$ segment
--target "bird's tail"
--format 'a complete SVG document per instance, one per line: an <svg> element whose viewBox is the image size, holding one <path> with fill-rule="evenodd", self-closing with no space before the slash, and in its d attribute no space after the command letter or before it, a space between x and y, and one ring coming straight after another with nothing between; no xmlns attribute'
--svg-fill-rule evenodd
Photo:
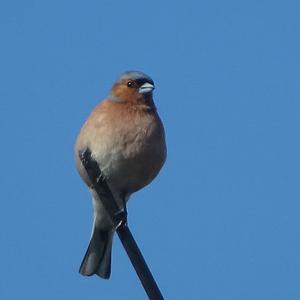
<svg viewBox="0 0 300 300"><path fill-rule="evenodd" d="M111 270L111 257L112 245L113 231L108 231L100 230L94 225L91 239L87 250L79 270L80 274L87 276L91 276L91 275L95 274L107 280L110 276Z"/></svg>

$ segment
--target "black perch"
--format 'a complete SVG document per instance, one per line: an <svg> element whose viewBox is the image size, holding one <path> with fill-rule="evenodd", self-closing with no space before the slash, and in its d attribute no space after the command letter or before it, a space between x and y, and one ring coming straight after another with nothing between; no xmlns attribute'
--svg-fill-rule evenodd
<svg viewBox="0 0 300 300"><path fill-rule="evenodd" d="M79 153L80 158L85 168L93 186L93 187L106 210L110 216L112 221L116 228L117 233L126 252L148 296L152 300L159 300L164 299L148 267L140 250L131 233L127 223L127 214L123 212L120 212L119 208L116 202L104 177L102 176L101 171L96 161L91 158L91 151L88 149L83 152ZM105 195L105 197L101 197L101 195Z"/></svg>

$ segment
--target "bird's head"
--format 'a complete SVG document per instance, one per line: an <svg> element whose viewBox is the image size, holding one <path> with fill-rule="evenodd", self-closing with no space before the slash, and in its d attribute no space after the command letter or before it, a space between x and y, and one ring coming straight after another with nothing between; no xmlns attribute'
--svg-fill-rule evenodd
<svg viewBox="0 0 300 300"><path fill-rule="evenodd" d="M140 103L143 104L152 104L152 93L155 87L152 79L147 75L141 72L137 71L128 71L121 75L120 77L113 86L110 93L109 98L114 101L119 102L130 102L136 104Z"/></svg>

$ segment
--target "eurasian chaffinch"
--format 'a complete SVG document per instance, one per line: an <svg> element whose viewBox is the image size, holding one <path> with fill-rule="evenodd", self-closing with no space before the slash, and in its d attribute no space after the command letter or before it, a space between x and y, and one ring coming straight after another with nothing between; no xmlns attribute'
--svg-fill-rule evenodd
<svg viewBox="0 0 300 300"><path fill-rule="evenodd" d="M108 97L94 109L83 126L76 141L75 150L76 163L79 173L91 191L93 199L94 219L91 239L86 253L80 268L80 274L88 276L95 274L103 278L109 278L111 270L111 257L112 241L115 228L101 201L96 196L85 169L78 155L87 149L91 150L91 157L96 160L111 190L120 210L124 210L130 195L147 185L155 178L164 164L166 157L166 148L164 128L156 109L152 96L154 85L153 80L143 72L131 71L123 74L113 86Z"/></svg>

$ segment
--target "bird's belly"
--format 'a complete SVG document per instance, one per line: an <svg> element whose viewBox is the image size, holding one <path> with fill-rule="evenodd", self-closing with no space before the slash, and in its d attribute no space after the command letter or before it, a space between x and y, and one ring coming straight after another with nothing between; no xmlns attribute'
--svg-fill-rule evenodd
<svg viewBox="0 0 300 300"><path fill-rule="evenodd" d="M111 169L112 173L108 175L109 181L114 186L118 189L122 191L126 194L130 194L142 188L151 182L156 175L159 171L161 167L161 162L156 161L157 158L152 155L147 155L146 153L134 159L119 159Z"/></svg>
<svg viewBox="0 0 300 300"><path fill-rule="evenodd" d="M94 153L102 171L113 191L121 194L120 196L128 196L132 193L142 188L151 182L160 170L165 160L166 153L166 149L163 132L156 132L152 135L137 137L131 141L119 139L109 145L106 143L106 149L101 150L94 152Z"/></svg>
<svg viewBox="0 0 300 300"><path fill-rule="evenodd" d="M160 154L165 152L162 145L156 145L152 147L147 147L144 149L132 149L128 155L124 155L124 151L114 151L102 166L103 172L108 181L109 185L115 190L125 195L129 195L134 192L142 188L151 182L158 173L162 166L165 158Z"/></svg>

